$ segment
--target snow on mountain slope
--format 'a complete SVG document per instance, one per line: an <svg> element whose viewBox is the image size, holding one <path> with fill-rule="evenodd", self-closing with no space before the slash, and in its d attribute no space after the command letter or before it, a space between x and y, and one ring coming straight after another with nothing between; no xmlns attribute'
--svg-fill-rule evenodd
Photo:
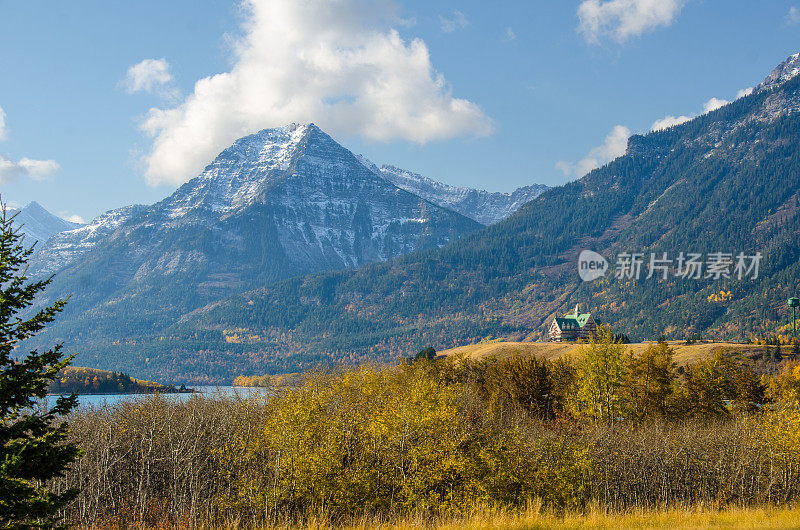
<svg viewBox="0 0 800 530"><path fill-rule="evenodd" d="M250 203L257 197L258 193L273 183L283 172L287 170L299 144L309 129L308 125L291 124L287 126L273 129L266 129L238 140L230 147L226 149L197 177L184 184L172 195L160 203L171 218L179 218L194 210L203 209L220 214Z"/></svg>
<svg viewBox="0 0 800 530"><path fill-rule="evenodd" d="M50 274L60 269L70 265L106 238L124 222L143 210L146 207L139 205L133 205L109 211L95 218L88 224L58 233L41 246L33 258L31 269L36 274Z"/></svg>
<svg viewBox="0 0 800 530"><path fill-rule="evenodd" d="M123 225L127 234L115 234L113 238L135 238L127 243L139 263L136 277L141 278L165 271L195 267L198 260L208 264L214 261L213 249L199 253L188 248L209 234L215 234L217 251L226 248L237 249L241 260L263 260L243 249L250 237L259 237L258 245L271 245L270 256L283 264L267 274L281 276L346 267L356 267L368 262L385 260L421 248L443 245L479 227L472 220L396 187L378 173L364 167L351 152L341 146L314 125L292 125L264 130L240 139L219 154L200 175L183 185L167 198L151 206L133 206L107 212L82 228L61 234L42 249L35 259L33 271L49 274L71 264L108 239ZM248 268L251 264L239 263L236 268Z"/></svg>
<svg viewBox="0 0 800 530"><path fill-rule="evenodd" d="M15 220L17 224L22 226L22 230L26 237L26 244L31 244L37 240L39 247L54 235L67 230L71 230L81 226L80 224L65 220L53 214L47 210L38 203L33 201L16 213Z"/></svg>
<svg viewBox="0 0 800 530"><path fill-rule="evenodd" d="M378 167L362 157L361 162L378 172L395 185L438 205L456 211L485 225L493 224L509 216L524 204L534 199L549 188L544 185L536 184L519 188L511 193L491 192L464 187L451 186L403 169L390 165Z"/></svg>

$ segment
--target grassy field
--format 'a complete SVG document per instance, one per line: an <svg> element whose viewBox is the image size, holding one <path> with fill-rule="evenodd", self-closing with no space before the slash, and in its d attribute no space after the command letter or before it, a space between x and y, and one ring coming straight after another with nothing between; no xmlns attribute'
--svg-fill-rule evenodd
<svg viewBox="0 0 800 530"><path fill-rule="evenodd" d="M524 511L517 512L505 510L483 509L462 518L433 521L427 518L416 519L412 517L392 520L367 518L347 524L333 524L324 516L313 518L304 524L278 524L260 527L264 530L281 530L294 528L312 530L335 528L358 530L406 530L421 528L444 530L467 529L471 530L486 529L508 530L517 529L730 529L755 529L772 530L800 528L800 507L773 508L759 507L744 508L732 507L719 510L706 508L668 509L658 511L646 510L636 510L623 513L611 513L596 509L584 514L573 514L562 516L544 513L534 504ZM226 529L243 528L237 520L221 527Z"/></svg>
<svg viewBox="0 0 800 530"><path fill-rule="evenodd" d="M731 508L723 510L680 509L657 511L648 511L640 510L622 514L611 514L601 511L597 511L583 515L570 515L563 517L540 514L534 511L518 514L485 512L463 520L444 524L438 527L444 529L467 528L474 529L485 528L508 529L548 529L552 528L575 529L702 529L715 528L738 529L791 529L800 527L800 509L796 508L770 509L764 508Z"/></svg>
<svg viewBox="0 0 800 530"><path fill-rule="evenodd" d="M499 358L509 356L514 353L544 357L550 360L577 353L579 345L574 343L526 342L487 342L457 347L437 352L441 355L451 355L462 354L473 359L479 359L493 355ZM679 365L691 364L720 350L729 353L739 353L746 356L752 356L763 352L764 346L726 342L705 342L686 345L684 341L670 341L669 343L675 352L674 360ZM650 343L633 343L628 345L638 355L648 347Z"/></svg>

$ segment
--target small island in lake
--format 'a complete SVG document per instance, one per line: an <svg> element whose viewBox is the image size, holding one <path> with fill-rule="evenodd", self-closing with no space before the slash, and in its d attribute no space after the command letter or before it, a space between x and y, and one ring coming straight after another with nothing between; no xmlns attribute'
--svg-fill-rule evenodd
<svg viewBox="0 0 800 530"><path fill-rule="evenodd" d="M165 385L150 381L135 379L126 374L92 368L67 366L50 385L48 392L52 394L139 394L162 393L189 393L195 391L184 386Z"/></svg>

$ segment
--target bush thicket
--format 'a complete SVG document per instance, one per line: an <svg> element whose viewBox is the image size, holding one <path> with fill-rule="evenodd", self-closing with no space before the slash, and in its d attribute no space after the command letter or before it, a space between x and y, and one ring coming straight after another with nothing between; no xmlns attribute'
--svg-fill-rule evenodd
<svg viewBox="0 0 800 530"><path fill-rule="evenodd" d="M786 503L796 499L800 485L800 412L796 409L800 388L800 366L786 363L783 372L762 382L747 365L716 355L677 372L668 343L653 344L642 356L633 356L606 331L573 358L552 361L515 355L502 359L423 359L393 367L372 366L306 375L299 386L277 386L260 398L212 399L196 395L181 405L159 396L97 409L82 409L71 416L71 437L86 450L59 488L79 487L83 492L67 513L73 520L127 526L133 524L250 524L303 519L321 513L336 523L374 515L462 516L481 506L521 507L534 498L556 512L582 509L591 502L613 509L701 503L705 505Z"/></svg>

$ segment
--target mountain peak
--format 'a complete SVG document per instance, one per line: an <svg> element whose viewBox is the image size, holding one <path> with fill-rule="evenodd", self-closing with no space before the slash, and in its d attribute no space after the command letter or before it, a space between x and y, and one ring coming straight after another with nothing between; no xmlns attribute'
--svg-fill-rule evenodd
<svg viewBox="0 0 800 530"><path fill-rule="evenodd" d="M31 201L22 209L17 212L15 220L18 224L22 226L22 231L26 234L28 242L39 241L43 243L55 234L80 227L81 224L68 221L61 218L50 212L36 201Z"/></svg>
<svg viewBox="0 0 800 530"><path fill-rule="evenodd" d="M202 207L218 212L234 209L252 201L255 196L279 174L287 171L299 145L311 130L317 128L312 124L305 125L293 123L282 127L263 129L255 133L240 138L218 155L204 170L201 174L186 183L170 197L164 200L169 204L167 210L170 218L182 217L192 209Z"/></svg>
<svg viewBox="0 0 800 530"><path fill-rule="evenodd" d="M253 202L267 189L294 172L291 166L301 159L307 164L319 164L323 166L339 164L360 166L353 155L313 123L304 124L292 123L285 126L265 129L241 138L220 153L204 170L201 174L186 183L162 203L166 203L169 217L173 219L183 217L191 211L212 211L218 213L234 210Z"/></svg>
<svg viewBox="0 0 800 530"><path fill-rule="evenodd" d="M783 62L779 65L767 76L763 82L756 87L756 91L766 90L770 90L800 74L800 52L790 56Z"/></svg>
<svg viewBox="0 0 800 530"><path fill-rule="evenodd" d="M24 211L28 211L32 213L34 212L41 213L43 212L50 213L49 211L45 209L42 205L35 201L30 201L23 209Z"/></svg>

